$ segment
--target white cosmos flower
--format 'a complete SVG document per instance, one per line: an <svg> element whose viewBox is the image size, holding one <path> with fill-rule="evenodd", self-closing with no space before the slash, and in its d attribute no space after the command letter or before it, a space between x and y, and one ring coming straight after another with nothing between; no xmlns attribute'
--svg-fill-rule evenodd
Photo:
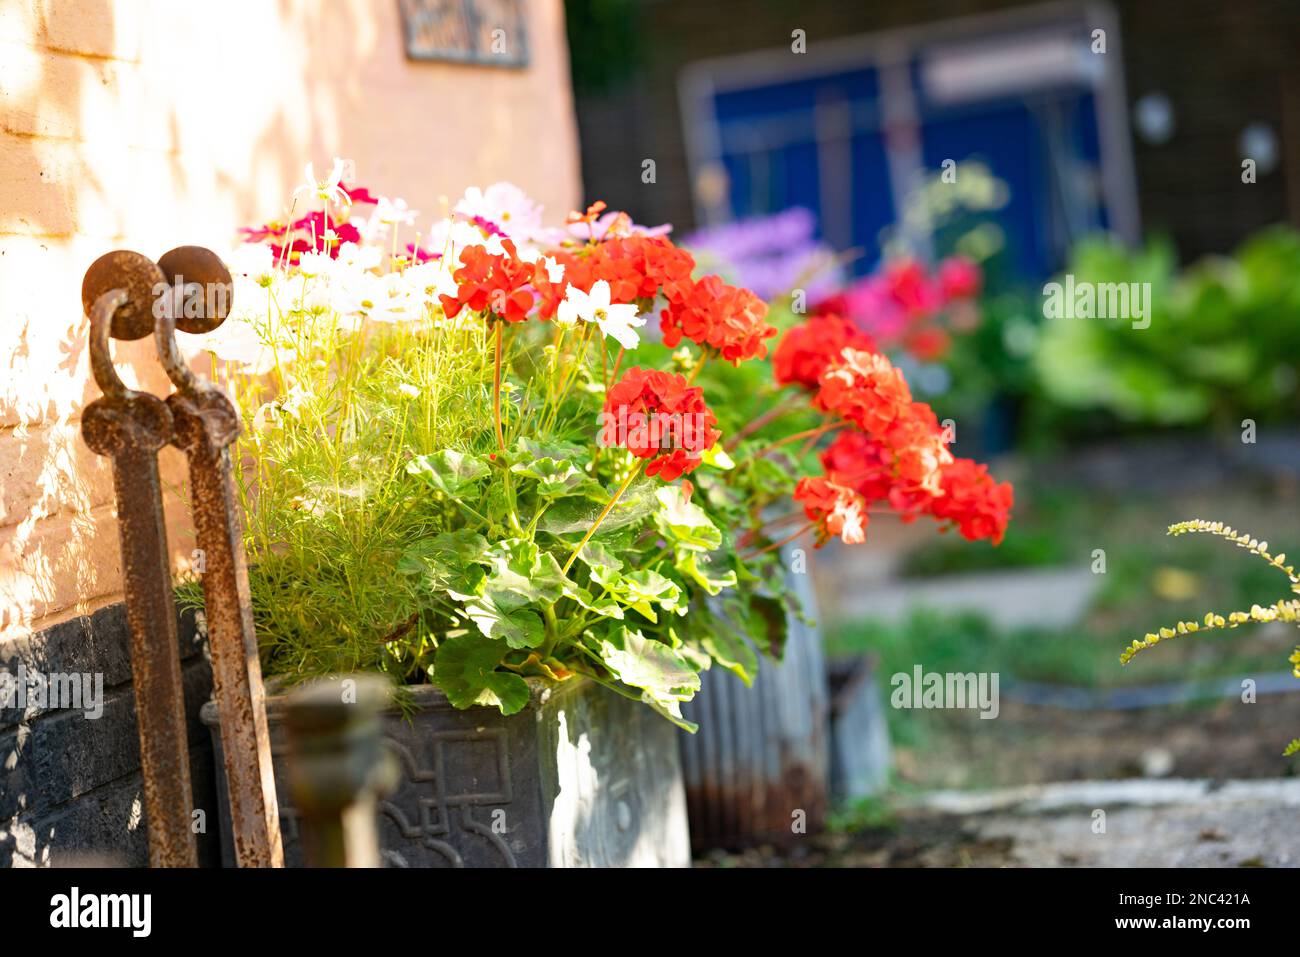
<svg viewBox="0 0 1300 957"><path fill-rule="evenodd" d="M558 306L557 319L562 325L572 325L579 319L597 324L603 334L616 340L624 349L635 349L639 343L639 337L635 329L646 324L646 318L638 316L636 305L610 304L611 291L608 282L602 279L595 282L589 293L585 293L573 286L568 287L565 300Z"/></svg>
<svg viewBox="0 0 1300 957"><path fill-rule="evenodd" d="M315 252L303 252L299 258L298 269L299 273L309 278L329 277L335 268L335 260L325 253Z"/></svg>
<svg viewBox="0 0 1300 957"><path fill-rule="evenodd" d="M452 277L451 271L444 264L444 260L436 260L409 267L402 274L417 295L422 297L423 302L433 305L438 304L440 295L454 297L457 292L457 285Z"/></svg>
<svg viewBox="0 0 1300 957"><path fill-rule="evenodd" d="M277 366L275 351L264 339L246 313L232 313L222 324L202 337L200 348L243 372L253 375L265 374ZM281 358L287 360L288 355L286 351Z"/></svg>
<svg viewBox="0 0 1300 957"><path fill-rule="evenodd" d="M563 281L564 271L564 265L558 262L550 256L542 258L549 282L557 284Z"/></svg>
<svg viewBox="0 0 1300 957"><path fill-rule="evenodd" d="M452 269L459 268L459 260L461 252L470 246L486 244L487 238L479 228L470 223L459 220L444 219L434 222L427 239L422 243L426 249L436 253L441 253L443 262L450 264Z"/></svg>
<svg viewBox="0 0 1300 957"><path fill-rule="evenodd" d="M373 216L378 222L389 226L394 225L413 225L418 215L418 211L410 209L404 199L399 198L390 200L386 197L380 197Z"/></svg>
<svg viewBox="0 0 1300 957"><path fill-rule="evenodd" d="M542 207L524 193L519 187L507 182L499 182L482 189L471 186L453 209L456 213L469 218L478 217L492 224L517 243L528 243L542 239L545 233L542 223Z"/></svg>
<svg viewBox="0 0 1300 957"><path fill-rule="evenodd" d="M294 199L304 193L315 196L318 200L340 206L351 206L351 200L347 193L340 187L345 168L344 160L335 156L330 174L325 180L317 180L312 162L307 163L304 173L306 181L294 191Z"/></svg>
<svg viewBox="0 0 1300 957"><path fill-rule="evenodd" d="M352 270L365 271L376 268L380 264L383 254L378 247L347 242L340 246L336 260L337 266Z"/></svg>
<svg viewBox="0 0 1300 957"><path fill-rule="evenodd" d="M261 285L266 283L274 275L275 269L274 259L270 247L263 244L246 243L236 247L224 260L233 277L246 277L254 283Z"/></svg>
<svg viewBox="0 0 1300 957"><path fill-rule="evenodd" d="M403 274L394 272L380 277L374 288L377 295L375 306L369 317L378 322L394 323L413 322L422 319L424 315L424 301L422 291L418 291L407 280Z"/></svg>

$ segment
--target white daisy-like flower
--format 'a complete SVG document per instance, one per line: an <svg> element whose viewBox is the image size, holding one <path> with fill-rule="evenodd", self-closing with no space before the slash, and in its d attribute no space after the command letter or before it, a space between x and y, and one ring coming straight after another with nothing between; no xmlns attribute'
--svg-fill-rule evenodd
<svg viewBox="0 0 1300 957"><path fill-rule="evenodd" d="M456 213L469 218L478 217L490 223L517 243L534 241L544 234L542 222L542 207L515 185L507 182L498 182L483 189L471 186L453 209Z"/></svg>
<svg viewBox="0 0 1300 957"><path fill-rule="evenodd" d="M311 162L307 164L304 172L305 180L294 192L294 199L304 193L315 196L318 200L340 206L351 206L351 199L342 188L341 183L346 166L345 161L335 156L330 174L323 180L318 180Z"/></svg>
<svg viewBox="0 0 1300 957"><path fill-rule="evenodd" d="M317 252L303 252L300 257L297 268L300 274L309 278L329 277L335 269L335 260L325 253Z"/></svg>
<svg viewBox="0 0 1300 957"><path fill-rule="evenodd" d="M603 334L616 340L624 349L635 349L639 343L639 334L634 330L646 324L646 318L638 316L636 306L628 304L612 304L610 300L611 290L608 282L602 279L595 282L588 294L571 285L567 290L565 300L559 304L556 320L563 325L573 325L578 319L596 323Z"/></svg>
<svg viewBox="0 0 1300 957"><path fill-rule="evenodd" d="M453 297L457 294L457 285L452 277L452 272L444 264L443 260L427 262L408 268L402 273L407 282L426 304L436 305L439 301L438 297L442 295Z"/></svg>
<svg viewBox="0 0 1300 957"><path fill-rule="evenodd" d="M392 199L385 197L380 197L372 218L387 226L398 225L413 225L418 214L417 210L410 209L406 201L400 198Z"/></svg>
<svg viewBox="0 0 1300 957"><path fill-rule="evenodd" d="M366 271L378 267L383 255L382 251L375 247L366 245L360 246L351 242L340 245L336 261L338 266L351 270Z"/></svg>
<svg viewBox="0 0 1300 957"><path fill-rule="evenodd" d="M235 248L225 258L225 262L233 277L245 277L260 285L273 276L275 271L274 258L269 245L246 243Z"/></svg>

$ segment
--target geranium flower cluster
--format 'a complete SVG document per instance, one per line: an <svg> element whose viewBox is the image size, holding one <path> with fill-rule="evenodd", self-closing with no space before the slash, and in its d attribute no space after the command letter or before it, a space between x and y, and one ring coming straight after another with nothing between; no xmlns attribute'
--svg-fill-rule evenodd
<svg viewBox="0 0 1300 957"><path fill-rule="evenodd" d="M1012 486L995 482L983 465L953 456L947 447L945 434L931 406L913 399L903 373L856 328L838 316L821 315L790 331L778 347L774 360L777 382L797 385L810 392L813 406L841 424L843 430L820 456L825 475L801 479L793 495L818 530L820 543L836 535L849 544L863 540L869 506L882 502L908 522L925 513L958 529L966 539L1001 542L1013 502Z"/></svg>
<svg viewBox="0 0 1300 957"><path fill-rule="evenodd" d="M253 229L229 262L236 287L233 312L201 345L255 378L236 383L251 428L241 471L241 501L257 503L247 527L256 547L249 588L268 615L260 622L276 669L293 674L335 673L339 661L437 685L458 709L494 704L506 715L527 706L530 679L591 678L691 729L679 708L700 687L697 672L711 660L748 677L751 655L715 630L766 616L783 569L776 549L815 526L818 541L864 542L872 503L884 501L909 517L925 512L973 537L1000 538L1011 499L980 465L950 455L932 410L913 399L906 380L859 327L836 315L819 315L787 335L774 356L777 378L803 393L751 416L756 371L728 368L766 357L776 331L760 296L703 269L659 227L645 228L598 202L549 229L537 204L510 183L470 190L424 231L407 203L344 184L346 164L337 160L322 180L309 165L284 223ZM778 441L823 442L822 473L798 480L744 440L796 406L826 416L827 424ZM794 493L810 522L788 539L773 542L763 534L769 505ZM726 444L708 396L717 390L738 427ZM762 650L778 655L782 638L765 627ZM727 588L733 591L714 613L698 611ZM355 589L319 589L344 574Z"/></svg>
<svg viewBox="0 0 1300 957"><path fill-rule="evenodd" d="M645 473L670 483L701 465L703 454L712 448L721 437L714 413L706 406L702 388L690 386L685 377L677 374L633 367L608 391L604 408L603 445L621 445L637 457L646 461Z"/></svg>
<svg viewBox="0 0 1300 957"><path fill-rule="evenodd" d="M682 375L634 366L618 377L623 351L638 348L644 325L658 302L659 334L670 349L689 339L703 351L696 365L712 357L733 364L764 357L776 330L766 321L767 305L749 289L728 285L718 274L695 278L696 260L667 237L667 227L647 228L597 202L556 230L543 226L540 207L510 183L470 190L427 234L401 246L389 231L413 226L417 214L403 202L342 185L339 162L328 179L317 183L309 168L304 191L320 199L324 207L284 226L272 224L244 233L260 257L241 255L231 264L239 280L277 287L285 278L306 279L303 307L326 306L353 323L429 321L434 328L470 329L487 322L495 339L495 412L497 445L505 449L503 329L533 320L554 323L556 356L569 330L575 330L564 355L585 364L589 339L612 339L620 347L612 377L600 361L605 388L601 445L626 448L648 475L670 483L696 470L722 435L700 389ZM983 465L952 456L931 406L913 399L907 380L877 345L903 334L914 347L923 323L954 302L971 300L980 290L979 270L966 260L951 259L931 275L915 261L901 260L817 307L809 320L787 332L772 357L776 382L804 389L813 405L839 433L820 454L824 474L802 478L792 491L823 543L833 535L850 544L864 541L870 508L882 503L909 521L924 513L955 527L967 538L1001 540L1012 502L1011 486L996 483ZM544 392L551 397L565 394L573 377L561 372ZM849 317L828 308L836 304L849 308Z"/></svg>

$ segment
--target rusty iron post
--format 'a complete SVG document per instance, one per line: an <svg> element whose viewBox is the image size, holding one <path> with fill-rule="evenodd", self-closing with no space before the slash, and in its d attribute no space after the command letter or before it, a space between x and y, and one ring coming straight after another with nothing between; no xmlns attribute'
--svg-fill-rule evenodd
<svg viewBox="0 0 1300 957"><path fill-rule="evenodd" d="M82 418L82 434L89 449L112 459L127 614L131 635L131 657L151 866L158 867L197 867L197 848L192 823L192 798L180 660L157 455L172 438L172 416L162 399L128 389L118 376L112 362L110 338L139 339L151 333L158 284L164 280L160 269L142 254L116 250L93 263L82 282L83 305L91 321L90 352L93 375L104 395L87 405Z"/></svg>
<svg viewBox="0 0 1300 957"><path fill-rule="evenodd" d="M290 695L287 710L289 754L289 783L294 805L301 813L303 851L308 866L361 868L381 866L376 818L379 798L397 786L398 769L391 753L384 748L381 717L391 698L387 681L375 675L360 675L336 679L322 679L300 687Z"/></svg>
<svg viewBox="0 0 1300 957"><path fill-rule="evenodd" d="M169 308L161 311L154 330L159 359L177 391L166 399L175 426L171 441L188 457L193 518L202 562L201 573L215 697L218 709L236 861L240 867L282 867L284 862L262 676L254 627L239 505L235 492L230 451L240 432L240 419L234 404L220 388L197 377L177 350L174 330L201 333L215 329L227 317L233 292L230 274L214 252L190 245L169 251L157 263L172 292Z"/></svg>

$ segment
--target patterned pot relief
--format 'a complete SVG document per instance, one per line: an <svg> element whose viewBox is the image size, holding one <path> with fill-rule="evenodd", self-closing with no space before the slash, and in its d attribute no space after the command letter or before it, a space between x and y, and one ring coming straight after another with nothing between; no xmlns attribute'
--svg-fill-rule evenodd
<svg viewBox="0 0 1300 957"><path fill-rule="evenodd" d="M407 719L394 711L385 717L385 736L402 771L399 787L381 802L378 824L382 860L389 867L688 866L690 861L685 799L674 727L646 707L587 682L570 682L552 690L534 681L530 706L509 718L488 707L458 712L436 688L412 688L416 711ZM303 866L296 814L288 800L283 698L267 699L287 866ZM222 766L216 708L210 701L201 715L213 734L218 774ZM228 813L220 806L224 863L232 867Z"/></svg>

